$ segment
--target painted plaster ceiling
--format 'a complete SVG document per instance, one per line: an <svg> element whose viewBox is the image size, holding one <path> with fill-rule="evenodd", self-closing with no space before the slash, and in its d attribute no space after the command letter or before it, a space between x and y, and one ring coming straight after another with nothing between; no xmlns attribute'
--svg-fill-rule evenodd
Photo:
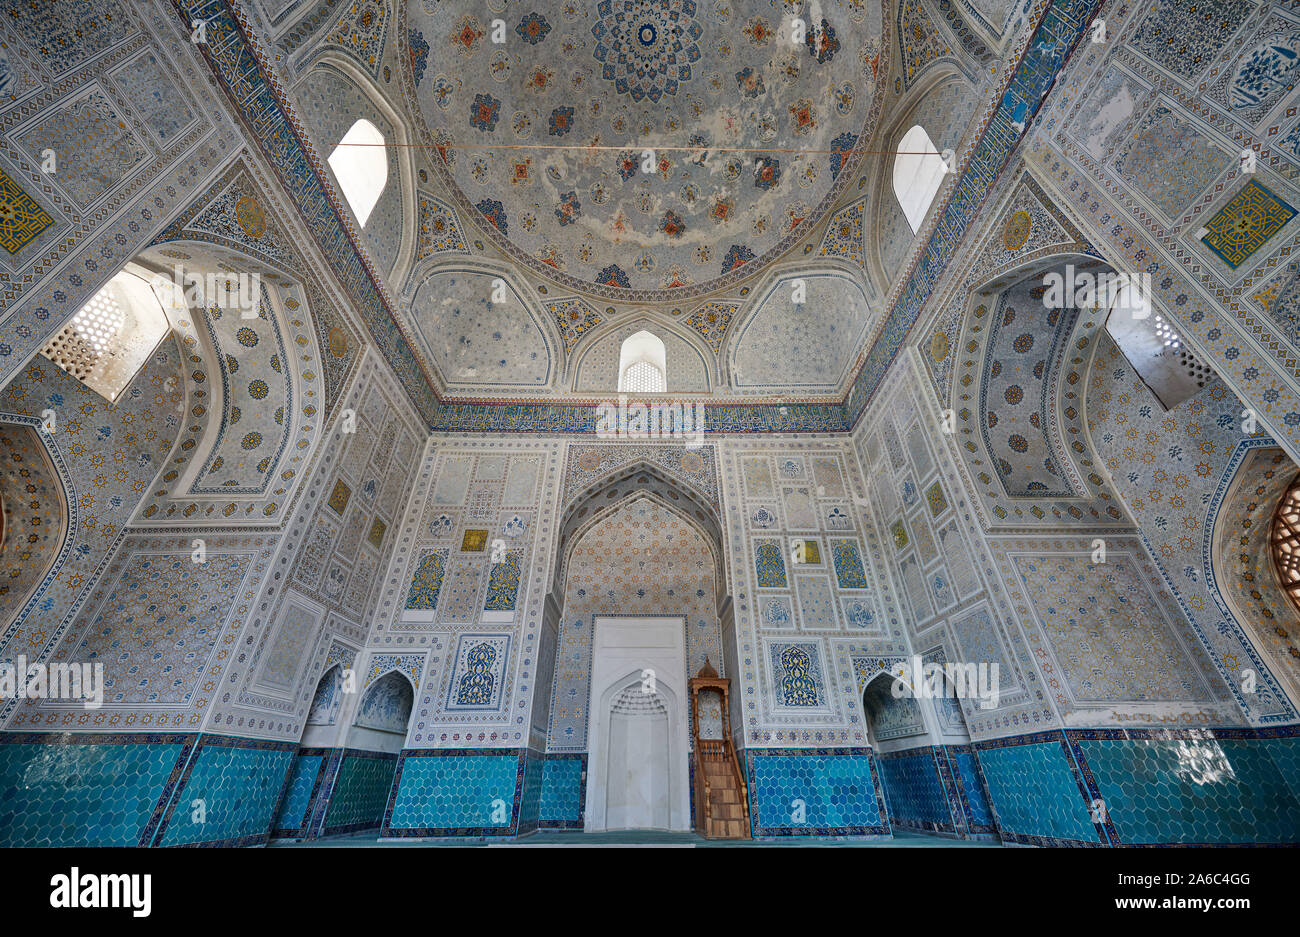
<svg viewBox="0 0 1300 937"><path fill-rule="evenodd" d="M408 3L401 38L421 37L403 58L417 126L416 142L427 147L460 213L477 218L496 247L555 282L589 294L645 302L670 301L723 288L764 268L807 234L840 197L880 112L873 66L879 55L880 10L869 3L784 4L753 0L600 0L596 2L541 0L523 7L490 0L485 5L453 0ZM805 42L795 44L790 32L792 14L810 24ZM503 22L507 41L493 44L494 19Z"/></svg>
<svg viewBox="0 0 1300 937"><path fill-rule="evenodd" d="M512 386L545 387L550 380L553 363L551 345L511 281L492 273L458 266L439 270L419 287L412 302L418 334L426 351L450 386Z"/></svg>
<svg viewBox="0 0 1300 937"><path fill-rule="evenodd" d="M781 393L802 394L833 393L847 377L874 321L872 306L859 283L847 275L822 271L779 278L761 295L755 311L737 331L730 358L731 381L739 393ZM806 295L799 302L793 297L800 285Z"/></svg>

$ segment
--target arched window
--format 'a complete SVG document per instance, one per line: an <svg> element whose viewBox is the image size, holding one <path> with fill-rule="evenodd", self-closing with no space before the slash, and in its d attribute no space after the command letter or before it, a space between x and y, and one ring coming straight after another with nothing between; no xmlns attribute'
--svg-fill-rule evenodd
<svg viewBox="0 0 1300 937"><path fill-rule="evenodd" d="M646 393L660 393L666 391L666 355L664 343L656 336L643 330L628 337L621 346L618 387L619 392Z"/></svg>
<svg viewBox="0 0 1300 937"><path fill-rule="evenodd" d="M914 233L918 231L948 169L942 157L924 128L916 124L904 136L899 144L894 166L893 183L895 194Z"/></svg>
<svg viewBox="0 0 1300 937"><path fill-rule="evenodd" d="M386 184L388 173L388 162L384 136L369 120L359 119L349 130L330 155L328 161L359 224L364 227Z"/></svg>
<svg viewBox="0 0 1300 937"><path fill-rule="evenodd" d="M116 400L139 372L171 328L151 284L137 274L123 270L106 283L41 350L42 355L111 402Z"/></svg>

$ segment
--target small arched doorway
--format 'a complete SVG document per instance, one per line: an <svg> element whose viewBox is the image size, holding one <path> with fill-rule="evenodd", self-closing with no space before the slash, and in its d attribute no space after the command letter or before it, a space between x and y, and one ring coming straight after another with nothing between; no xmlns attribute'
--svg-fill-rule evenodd
<svg viewBox="0 0 1300 937"><path fill-rule="evenodd" d="M339 733L338 720L344 697L344 668L341 662L327 667L317 683L295 759L293 770L280 802L272 829L272 837L280 839L302 839L311 837L311 822L322 782L327 776L330 752Z"/></svg>
<svg viewBox="0 0 1300 937"><path fill-rule="evenodd" d="M336 776L328 793L328 805L321 828L321 835L334 835L374 830L380 827L396 770L398 754L404 744L413 706L414 688L404 673L394 670L372 682L363 692L345 739Z"/></svg>
<svg viewBox="0 0 1300 937"><path fill-rule="evenodd" d="M868 732L868 739L881 767L881 785L891 828L897 826L903 799L908 793L899 789L898 779L891 779L883 757L888 751L896 750L909 739L926 736L925 721L918 702L904 684L901 696L894 696L894 685L900 682L894 675L881 671L863 689L862 701Z"/></svg>

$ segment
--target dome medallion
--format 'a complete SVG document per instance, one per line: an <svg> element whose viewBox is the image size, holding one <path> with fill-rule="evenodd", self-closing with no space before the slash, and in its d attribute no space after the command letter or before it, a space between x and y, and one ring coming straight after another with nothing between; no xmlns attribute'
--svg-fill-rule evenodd
<svg viewBox="0 0 1300 937"><path fill-rule="evenodd" d="M420 138L442 183L430 193L447 199L499 249L549 280L590 296L641 302L672 302L726 287L753 276L805 238L844 191L879 116L887 24L882 5L863 0L808 5L751 0L548 0L517 5L498 0L409 0L400 9L405 68L402 84ZM802 41L795 43L794 18L800 16Z"/></svg>
<svg viewBox="0 0 1300 937"><path fill-rule="evenodd" d="M695 21L696 3L692 0L634 0L602 0L596 7L599 19L590 29L596 41L592 56L602 65L601 77L612 83L619 94L629 95L635 103L647 99L656 104L665 95L676 95L680 85L692 79L692 66L700 61L701 53L697 43L703 34L703 26Z"/></svg>

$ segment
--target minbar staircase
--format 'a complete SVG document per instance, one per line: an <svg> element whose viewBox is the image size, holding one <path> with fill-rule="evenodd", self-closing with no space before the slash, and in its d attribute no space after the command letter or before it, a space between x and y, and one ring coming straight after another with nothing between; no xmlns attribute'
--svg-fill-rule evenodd
<svg viewBox="0 0 1300 937"><path fill-rule="evenodd" d="M747 788L730 736L728 695L729 681L718 677L706 658L705 665L690 683L694 716L695 786L695 828L698 833L709 839L751 839ZM721 739L701 739L700 696L704 690L717 690L721 703Z"/></svg>

